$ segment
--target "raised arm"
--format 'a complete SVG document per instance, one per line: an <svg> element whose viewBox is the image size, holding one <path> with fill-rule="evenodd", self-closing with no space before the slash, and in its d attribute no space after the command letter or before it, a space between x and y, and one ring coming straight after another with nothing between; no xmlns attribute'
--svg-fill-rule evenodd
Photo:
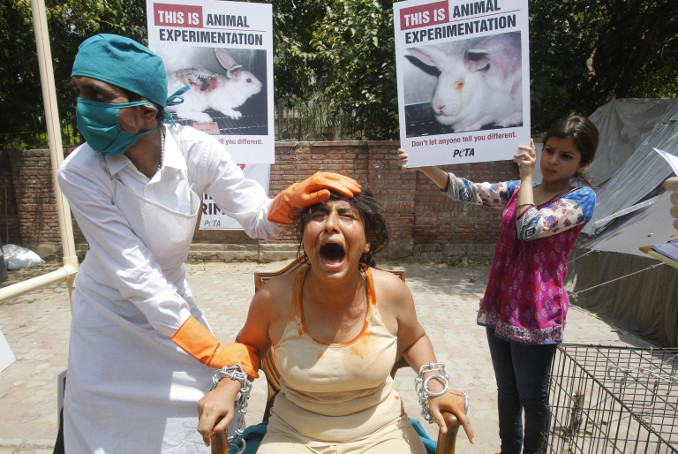
<svg viewBox="0 0 678 454"><path fill-rule="evenodd" d="M596 199L595 193L590 187L579 187L561 197L553 200L539 208L531 206L520 215L517 215L516 223L518 239L525 241L548 237L582 225L588 222L592 217Z"/></svg>
<svg viewBox="0 0 678 454"><path fill-rule="evenodd" d="M423 173L442 191L449 197L461 202L500 208L506 205L510 197L515 186L515 182L491 183L475 183L467 179L459 177L438 167L433 166L417 168ZM407 169L408 155L403 149L398 149L398 163L403 170Z"/></svg>
<svg viewBox="0 0 678 454"><path fill-rule="evenodd" d="M533 139L529 147L525 146L519 146L519 152L514 157L513 161L519 164L519 169L521 184L518 195L517 206L515 213L517 219L531 207L535 207L533 189L533 174L536 163L536 153Z"/></svg>

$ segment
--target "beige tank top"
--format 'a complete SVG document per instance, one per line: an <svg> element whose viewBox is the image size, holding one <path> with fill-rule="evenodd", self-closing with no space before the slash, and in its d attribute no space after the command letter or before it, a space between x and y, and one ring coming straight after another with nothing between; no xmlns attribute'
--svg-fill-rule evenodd
<svg viewBox="0 0 678 454"><path fill-rule="evenodd" d="M365 275L368 299L364 325L360 334L350 341L342 343L324 343L311 337L305 328L302 300L302 291L305 278L310 268L306 267L296 273L288 320L279 343L273 347L273 357L281 377L281 390L275 400L271 413L283 424L304 436L326 441L343 442L360 439L399 419L402 412L400 397L393 389L393 383L390 373L397 355L397 339L385 326L378 311L371 271L367 268Z"/></svg>

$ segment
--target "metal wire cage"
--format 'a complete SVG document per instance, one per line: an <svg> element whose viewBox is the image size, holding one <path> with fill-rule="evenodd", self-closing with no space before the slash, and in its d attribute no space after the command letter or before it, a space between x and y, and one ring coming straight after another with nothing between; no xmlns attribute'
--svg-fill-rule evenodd
<svg viewBox="0 0 678 454"><path fill-rule="evenodd" d="M548 453L678 453L678 349L620 347L568 344L560 344L555 355L549 382L548 399L550 410L550 426L546 431L548 435Z"/></svg>

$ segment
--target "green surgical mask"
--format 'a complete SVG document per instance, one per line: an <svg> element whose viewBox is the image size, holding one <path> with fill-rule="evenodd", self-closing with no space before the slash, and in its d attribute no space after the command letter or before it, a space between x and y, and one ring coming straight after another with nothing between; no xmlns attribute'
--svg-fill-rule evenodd
<svg viewBox="0 0 678 454"><path fill-rule="evenodd" d="M119 123L119 110L124 108L145 105L153 105L148 101L138 101L123 103L105 103L78 98L76 111L77 127L91 148L108 155L119 155L125 153L130 146L140 137L154 132L157 128L141 133L133 134L124 130Z"/></svg>

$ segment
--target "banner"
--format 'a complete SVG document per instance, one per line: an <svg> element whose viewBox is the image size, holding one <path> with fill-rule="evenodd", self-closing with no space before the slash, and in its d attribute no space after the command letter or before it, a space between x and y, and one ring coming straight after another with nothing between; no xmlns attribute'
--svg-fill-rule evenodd
<svg viewBox="0 0 678 454"><path fill-rule="evenodd" d="M273 98L273 66L272 5L211 0L169 0L159 1L147 0L149 48L162 58L167 71L169 95L187 84L192 88L183 95L184 103L167 109L179 124L191 126L216 137L230 153L233 160L242 167L246 177L257 180L267 193L269 186L270 164L274 162L275 148ZM203 194L203 209L199 230L243 230L236 221L220 211L209 195Z"/></svg>
<svg viewBox="0 0 678 454"><path fill-rule="evenodd" d="M519 145L530 145L529 66L529 37L527 0L446 1L410 0L394 3L394 21L401 146L409 155L409 167L512 159Z"/></svg>
<svg viewBox="0 0 678 454"><path fill-rule="evenodd" d="M232 218L223 213L209 195L203 194L202 212L200 219L199 230L243 230L239 223ZM260 183L266 190L269 186L270 176L270 165L264 164L250 164L246 165L240 164L246 178L253 179Z"/></svg>
<svg viewBox="0 0 678 454"><path fill-rule="evenodd" d="M16 359L13 353L2 332L0 330L0 372L4 371L8 367L13 363Z"/></svg>
<svg viewBox="0 0 678 454"><path fill-rule="evenodd" d="M272 5L251 3L208 0L165 0L161 1L147 0L149 48L163 59L168 75L169 95L187 84L192 88L183 95L184 103L168 108L179 124L189 125L215 136L227 149L236 163L274 163L273 66Z"/></svg>

